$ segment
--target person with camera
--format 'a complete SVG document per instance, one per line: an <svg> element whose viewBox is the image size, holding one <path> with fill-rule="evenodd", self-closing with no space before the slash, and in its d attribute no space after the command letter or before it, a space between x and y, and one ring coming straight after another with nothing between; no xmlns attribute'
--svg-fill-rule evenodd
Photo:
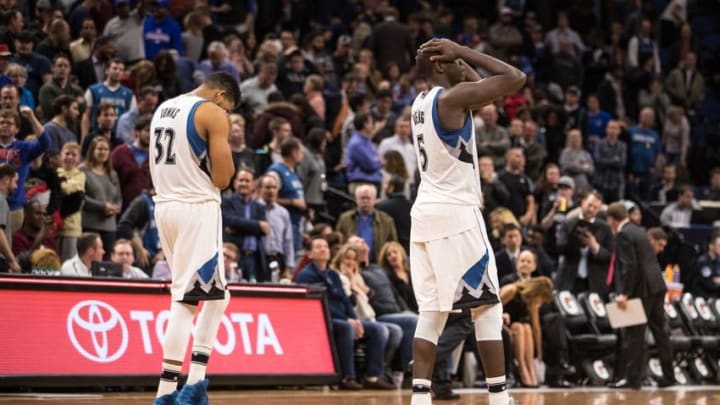
<svg viewBox="0 0 720 405"><path fill-rule="evenodd" d="M595 190L591 190L581 199L579 216L566 219L557 229L556 238L558 252L561 256L559 268L555 283L559 291L567 290L575 294L587 291L596 292L606 299L608 292L606 281L607 273L613 247L613 235L608 224L597 216L602 206L602 196Z"/></svg>

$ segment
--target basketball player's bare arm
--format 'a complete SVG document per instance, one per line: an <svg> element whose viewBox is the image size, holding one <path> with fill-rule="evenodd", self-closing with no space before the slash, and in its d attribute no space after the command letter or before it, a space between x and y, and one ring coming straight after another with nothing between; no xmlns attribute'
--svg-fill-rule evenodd
<svg viewBox="0 0 720 405"><path fill-rule="evenodd" d="M210 161L211 173L211 177L213 184L221 190L227 188L235 171L232 155L228 140L231 126L229 117L225 111L217 105L209 103L202 103L198 108L195 117L196 128L200 134L204 135L208 145L208 153Z"/></svg>
<svg viewBox="0 0 720 405"><path fill-rule="evenodd" d="M439 61L450 62L460 59L472 67L479 67L490 75L483 79L472 69L465 69L467 79L474 80L460 83L441 93L438 106L441 119L445 124L443 110L448 110L451 116L449 120L453 120L452 115L456 115L461 119L460 125L468 109L477 109L492 102L497 99L513 93L520 89L525 84L526 78L524 73L514 67L499 60L446 39L433 39L420 46L420 52L439 53L430 57L431 62Z"/></svg>

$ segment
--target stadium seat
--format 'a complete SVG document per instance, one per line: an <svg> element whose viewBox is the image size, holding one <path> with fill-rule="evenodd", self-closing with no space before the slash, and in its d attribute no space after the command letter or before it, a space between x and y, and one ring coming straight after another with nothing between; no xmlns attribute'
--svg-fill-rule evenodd
<svg viewBox="0 0 720 405"><path fill-rule="evenodd" d="M556 291L554 295L554 303L564 319L567 327L567 333L571 354L571 362L576 364L578 370L582 370L584 376L580 379L592 385L603 385L610 380L609 365L613 357L617 338L615 334L600 334L591 324L586 313L574 295L568 291ZM607 313L603 315L595 315L601 319ZM604 307L598 313L604 313Z"/></svg>
<svg viewBox="0 0 720 405"><path fill-rule="evenodd" d="M691 339L693 343L693 350L687 360L687 368L697 381L709 381L715 378L717 374L716 362L717 352L720 345L720 337L704 332L706 320L701 316L695 305L695 297L689 293L685 293L675 304L676 308L681 315L685 332Z"/></svg>

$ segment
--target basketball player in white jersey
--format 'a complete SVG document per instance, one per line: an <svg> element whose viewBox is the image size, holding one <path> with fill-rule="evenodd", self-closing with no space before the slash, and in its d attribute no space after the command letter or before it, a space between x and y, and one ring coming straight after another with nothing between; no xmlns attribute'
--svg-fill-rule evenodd
<svg viewBox="0 0 720 405"><path fill-rule="evenodd" d="M430 386L438 338L443 330L449 312L453 310L468 310L474 322L478 347L486 375L491 405L506 405L511 402L505 384L504 353L501 335L502 309L498 295L499 287L494 257L480 210L481 192L472 111L519 90L525 82L525 74L508 64L445 39L432 39L421 46L416 57L417 74L426 77L432 88L418 95L412 106L412 130L421 178L417 197L411 212L412 219L410 257L413 286L420 313L413 344L414 358L412 405L427 405L432 404ZM482 79L471 66L483 69L489 76Z"/></svg>
<svg viewBox="0 0 720 405"><path fill-rule="evenodd" d="M155 217L162 247L172 274L170 313L163 343L163 368L154 405L207 405L207 381L205 374L208 361L223 314L229 302L222 256L222 226L220 202L220 191L227 187L234 172L232 154L228 143L230 124L228 113L240 102L239 84L228 73L214 73L200 86L192 92L166 101L157 108L151 122L150 172L156 192ZM181 371L193 325L193 320L200 301L204 302L196 321L188 379L181 391L177 392L177 381Z"/></svg>

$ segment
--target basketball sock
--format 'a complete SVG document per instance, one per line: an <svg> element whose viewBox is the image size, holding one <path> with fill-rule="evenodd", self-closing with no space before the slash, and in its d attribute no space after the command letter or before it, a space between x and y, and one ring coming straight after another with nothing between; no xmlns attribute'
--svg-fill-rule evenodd
<svg viewBox="0 0 720 405"><path fill-rule="evenodd" d="M486 382L488 387L489 397L489 405L507 405L510 399L509 395L505 381L506 379L504 375L497 377L490 377L486 378Z"/></svg>
<svg viewBox="0 0 720 405"><path fill-rule="evenodd" d="M431 386L431 381L426 379L420 379L414 378L412 381L413 391L411 399L411 405L432 405Z"/></svg>
<svg viewBox="0 0 720 405"><path fill-rule="evenodd" d="M182 367L182 362L185 356L192 328L192 321L197 307L179 302L172 302L166 330L163 340L163 370L158 387L157 397L172 393L177 388L177 377L181 371Z"/></svg>
<svg viewBox="0 0 720 405"><path fill-rule="evenodd" d="M161 374L157 392L156 397L160 397L169 394L173 393L177 388L178 380L181 370L182 366L178 364L174 364L170 363L164 361L162 364L163 368L162 374Z"/></svg>
<svg viewBox="0 0 720 405"><path fill-rule="evenodd" d="M206 371L208 360L215 342L218 329L224 315L225 310L229 303L229 294L226 290L226 294L224 300L214 300L204 302L197 321L195 328L193 351L193 359L190 367L187 384L193 384L205 379ZM196 362L196 353L199 355Z"/></svg>
<svg viewBox="0 0 720 405"><path fill-rule="evenodd" d="M206 371L210 353L210 349L206 347L202 347L194 345L192 350L191 361L187 383L191 385L204 380L206 375Z"/></svg>

